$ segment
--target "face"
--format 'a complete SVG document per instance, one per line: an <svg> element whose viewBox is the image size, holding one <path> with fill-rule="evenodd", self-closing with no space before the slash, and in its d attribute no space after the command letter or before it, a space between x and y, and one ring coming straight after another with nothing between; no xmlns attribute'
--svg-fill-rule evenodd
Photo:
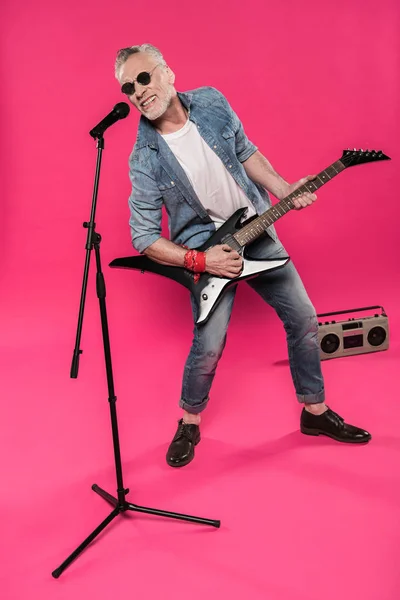
<svg viewBox="0 0 400 600"><path fill-rule="evenodd" d="M119 73L119 81L121 86L127 82L135 82L135 90L133 94L128 97L130 101L140 112L150 120L155 120L162 116L169 107L172 99L175 93L174 84L175 77L173 73L169 68L159 64L153 56L143 52L132 55L128 59L122 66ZM151 73L151 79L149 84L143 86L136 81L137 75L143 71Z"/></svg>

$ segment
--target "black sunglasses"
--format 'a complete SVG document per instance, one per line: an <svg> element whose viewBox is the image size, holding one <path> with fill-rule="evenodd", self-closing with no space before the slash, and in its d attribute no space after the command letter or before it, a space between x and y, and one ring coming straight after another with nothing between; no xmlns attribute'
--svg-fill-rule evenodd
<svg viewBox="0 0 400 600"><path fill-rule="evenodd" d="M140 72L135 80L131 82L126 82L122 85L121 90L124 95L130 96L134 94L135 90L135 82L139 83L140 85L145 86L149 84L151 80L151 75L154 70L161 65L157 64L150 72Z"/></svg>

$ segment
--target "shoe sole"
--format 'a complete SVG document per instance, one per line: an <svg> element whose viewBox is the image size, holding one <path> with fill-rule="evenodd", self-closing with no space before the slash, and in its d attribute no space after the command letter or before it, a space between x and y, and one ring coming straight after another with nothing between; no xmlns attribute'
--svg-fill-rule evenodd
<svg viewBox="0 0 400 600"><path fill-rule="evenodd" d="M183 462L177 463L173 463L166 461L169 467L178 468L183 467L191 463L194 458L194 453L193 456L189 459ZM199 434L199 436L194 442L194 447L201 441L201 437Z"/></svg>
<svg viewBox="0 0 400 600"><path fill-rule="evenodd" d="M324 432L325 431L314 429L310 429L302 426L300 429L303 434L312 436L316 436L323 435L330 438L343 443L366 444L371 440L371 435L369 438L361 440L348 440L340 438L332 434Z"/></svg>

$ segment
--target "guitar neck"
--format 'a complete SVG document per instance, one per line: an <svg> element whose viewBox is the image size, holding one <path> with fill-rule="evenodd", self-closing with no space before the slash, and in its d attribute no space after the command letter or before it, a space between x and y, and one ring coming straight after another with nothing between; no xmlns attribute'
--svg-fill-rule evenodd
<svg viewBox="0 0 400 600"><path fill-rule="evenodd" d="M236 233L233 236L238 244L243 247L252 242L262 235L270 226L288 212L294 208L293 201L299 196L306 192L314 192L321 187L346 168L342 162L338 160L326 169L322 171L311 181L309 181L281 200L261 215L243 227Z"/></svg>

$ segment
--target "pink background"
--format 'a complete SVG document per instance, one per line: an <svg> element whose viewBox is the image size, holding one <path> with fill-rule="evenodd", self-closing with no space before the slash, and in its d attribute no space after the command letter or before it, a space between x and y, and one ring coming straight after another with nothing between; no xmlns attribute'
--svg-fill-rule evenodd
<svg viewBox="0 0 400 600"><path fill-rule="evenodd" d="M1 346L3 406L0 435L1 477L1 591L4 599L107 597L128 592L131 597L172 599L180 595L264 599L303 600L345 598L395 600L400 594L397 560L399 540L399 408L396 372L399 362L399 203L397 189L399 124L399 3L394 0L340 0L332 5L313 0L266 3L261 0L188 3L175 1L146 3L85 1L8 3L2 17L1 172L2 189L1 250ZM288 215L277 224L278 233L300 272L318 313L382 303L390 318L391 348L386 352L327 362L323 364L329 403L350 421L372 430L374 441L365 448L343 447L327 440L306 439L298 433L299 410L288 371L284 332L274 313L243 283L237 296L226 352L218 370L195 461L183 471L169 469L163 457L176 425L182 370L191 339L191 314L186 290L167 280L108 268L111 259L131 254L127 199L130 192L127 164L139 117L134 113L107 131L96 222L103 239L102 252L125 478L131 502L223 520L220 531L144 517L117 520L56 582L49 575L110 511L89 488L95 482L114 493L115 483L93 253L83 332L79 379L69 379L85 253L86 233L81 223L89 219L96 150L88 131L122 99L112 71L117 49L146 40L160 47L175 73L178 91L208 85L220 88L243 121L248 136L290 182L337 161L346 147L382 149L393 160L349 169L319 191L319 201L310 209ZM238 355L236 348L247 338L248 347Z"/></svg>

